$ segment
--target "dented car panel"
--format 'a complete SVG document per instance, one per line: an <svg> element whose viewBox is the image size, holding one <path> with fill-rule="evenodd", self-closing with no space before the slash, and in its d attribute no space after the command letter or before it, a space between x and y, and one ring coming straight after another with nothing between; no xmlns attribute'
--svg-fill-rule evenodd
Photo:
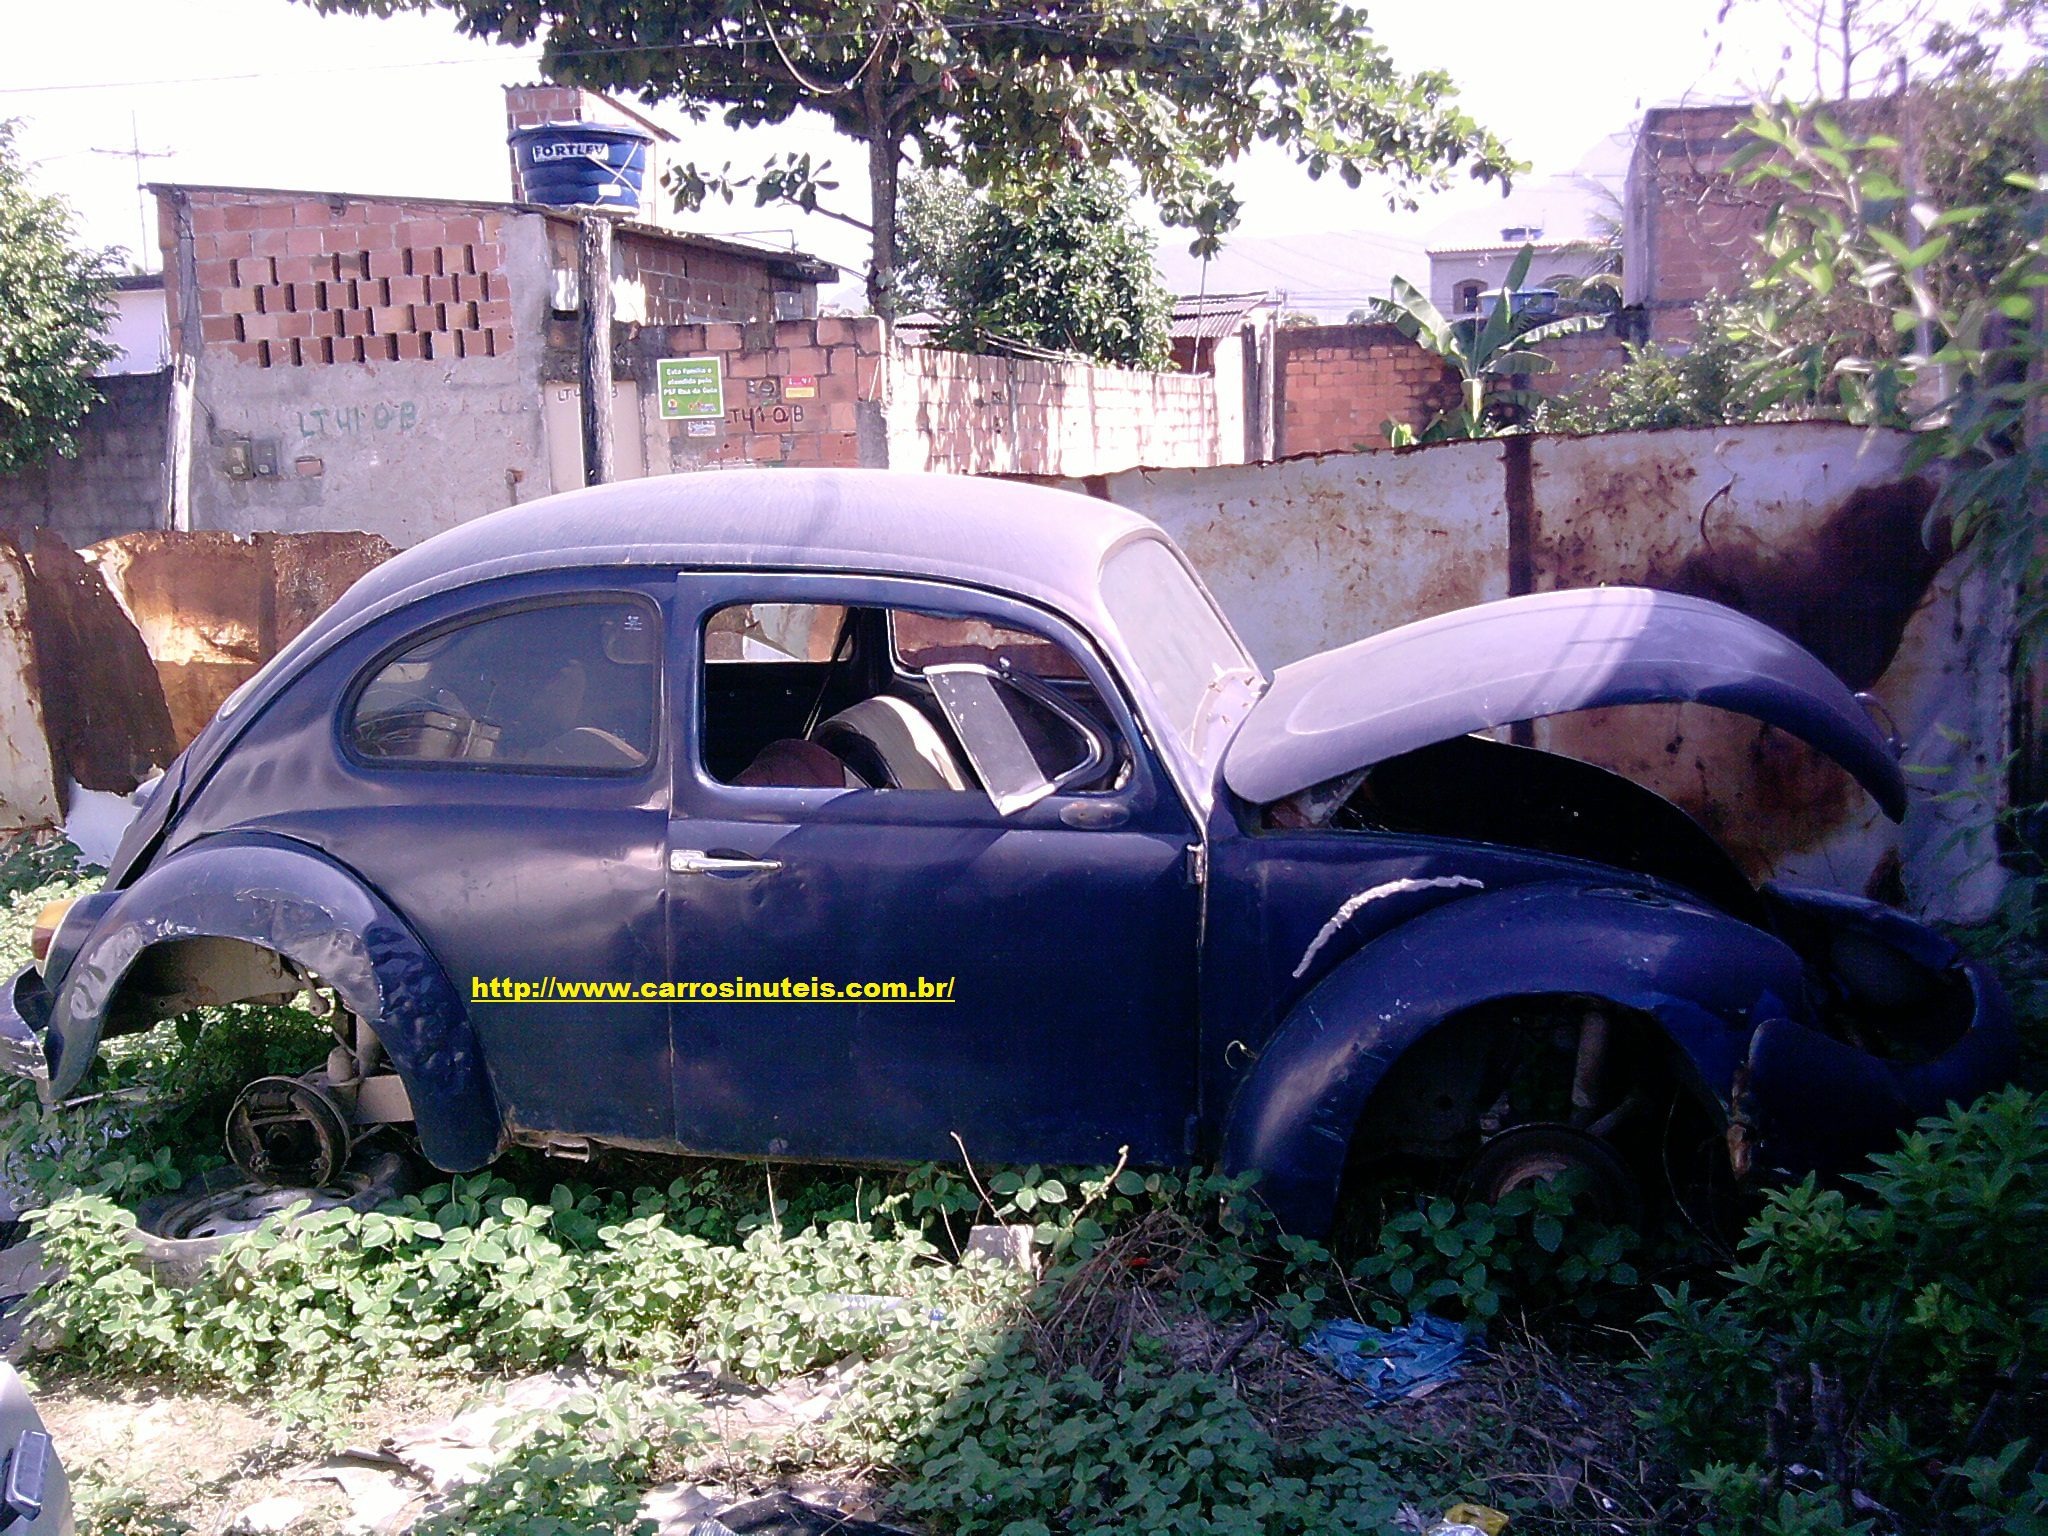
<svg viewBox="0 0 2048 1536"><path fill-rule="evenodd" d="M173 944L208 939L238 940L283 959L301 974L258 996L293 996L311 976L332 987L356 1015L371 1023L419 1109L418 1132L427 1155L445 1168L474 1168L490 1160L500 1149L499 1119L486 1067L456 994L433 957L399 916L349 874L309 847L262 835L232 834L203 841L158 864L112 901L34 1006L48 1017L39 1033L48 1055L47 1097L60 1100L77 1090L104 1034L145 1026L157 1016L223 1000L212 996L179 997L155 1006L149 989L123 988L141 957Z"/></svg>
<svg viewBox="0 0 2048 1536"><path fill-rule="evenodd" d="M1441 1022L1505 998L1595 997L1655 1019L1682 1053L1690 1083L1724 1096L1756 1021L1797 1013L1804 980L1801 959L1778 940L1671 892L1573 881L1542 881L1381 914L1377 934L1323 975L1255 1056L1230 1105L1223 1149L1226 1166L1261 1168L1265 1195L1285 1222L1312 1222L1334 1207L1354 1127L1369 1097L1401 1055ZM1397 899L1411 904L1427 894L1416 891Z"/></svg>
<svg viewBox="0 0 2048 1536"><path fill-rule="evenodd" d="M1621 704L1695 702L1755 717L1809 743L1853 774L1893 820L1903 817L1907 792L1895 750L1848 688L1811 655L1780 633L1727 608L1699 599L1633 587L1535 594L1489 603L1427 619L1282 667L1229 747L1224 776L1237 795L1264 804L1344 774L1459 735L1578 710Z"/></svg>
<svg viewBox="0 0 2048 1536"><path fill-rule="evenodd" d="M2013 1066L2011 1021L1993 983L1922 926L1866 903L1752 886L1705 833L1668 802L1597 768L1466 734L1550 710L1675 697L1742 709L1823 747L1896 815L1905 789L1885 740L1849 692L1792 642L1713 605L1646 592L1565 593L1455 614L1262 676L1166 536L1135 515L1047 489L861 471L771 471L635 482L534 502L433 538L368 575L234 698L170 770L118 851L106 892L73 909L45 962L0 996L0 1063L73 1092L101 1038L224 998L334 992L347 1048L303 1086L364 1130L411 1112L434 1163L466 1170L514 1143L895 1163L973 1156L1044 1163L1203 1158L1262 1172L1272 1207L1301 1231L1326 1230L1361 1153L1381 1146L1459 1166L1511 1144L1622 1148L1682 1101L1743 1171L1841 1170L1917 1114L1996 1084ZM773 978L946 979L936 1007L782 994L746 1009L658 985ZM506 978L608 982L623 996L508 996ZM974 763L1004 765L1000 810Z"/></svg>

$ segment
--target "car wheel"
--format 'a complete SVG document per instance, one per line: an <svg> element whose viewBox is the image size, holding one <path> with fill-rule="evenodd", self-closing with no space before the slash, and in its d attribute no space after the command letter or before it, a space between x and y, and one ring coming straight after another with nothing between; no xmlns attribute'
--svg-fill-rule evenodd
<svg viewBox="0 0 2048 1536"><path fill-rule="evenodd" d="M1640 1227L1644 1211L1641 1185L1627 1164L1609 1143L1583 1129L1557 1123L1539 1122L1509 1128L1489 1140L1469 1164L1463 1181L1468 1198L1491 1204L1512 1191L1573 1177L1580 1189L1576 1208L1585 1216L1607 1224Z"/></svg>
<svg viewBox="0 0 2048 1536"><path fill-rule="evenodd" d="M386 1150L360 1153L333 1183L319 1187L260 1185L230 1165L199 1175L174 1192L141 1203L136 1210L138 1244L142 1259L159 1278L190 1284L231 1239L253 1229L294 1204L305 1201L308 1211L341 1208L364 1212L409 1192L415 1185L413 1163L401 1153Z"/></svg>

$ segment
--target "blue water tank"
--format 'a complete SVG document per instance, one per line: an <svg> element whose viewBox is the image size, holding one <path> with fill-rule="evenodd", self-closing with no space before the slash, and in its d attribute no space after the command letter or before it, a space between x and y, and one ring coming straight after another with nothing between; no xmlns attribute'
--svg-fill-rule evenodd
<svg viewBox="0 0 2048 1536"><path fill-rule="evenodd" d="M652 134L636 127L582 122L556 122L513 131L509 137L517 171L520 200L548 206L610 208L636 211L640 206Z"/></svg>

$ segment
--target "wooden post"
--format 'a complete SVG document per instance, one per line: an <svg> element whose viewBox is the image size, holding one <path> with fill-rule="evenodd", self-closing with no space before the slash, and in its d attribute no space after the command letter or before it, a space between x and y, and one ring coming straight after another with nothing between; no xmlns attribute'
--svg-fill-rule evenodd
<svg viewBox="0 0 2048 1536"><path fill-rule="evenodd" d="M585 211L579 218L580 380L583 451L586 485L609 484L614 478L612 402L612 341L613 295L611 275L613 233L611 218L602 213Z"/></svg>

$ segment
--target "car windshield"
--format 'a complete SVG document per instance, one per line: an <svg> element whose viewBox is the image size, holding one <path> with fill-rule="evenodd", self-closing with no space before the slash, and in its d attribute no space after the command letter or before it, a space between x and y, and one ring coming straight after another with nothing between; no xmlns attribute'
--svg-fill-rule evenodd
<svg viewBox="0 0 2048 1536"><path fill-rule="evenodd" d="M1221 679L1256 677L1258 671L1184 564L1167 544L1150 538L1133 541L1115 552L1105 565L1102 578L1103 599L1149 689L1184 747L1195 753L1199 725Z"/></svg>

